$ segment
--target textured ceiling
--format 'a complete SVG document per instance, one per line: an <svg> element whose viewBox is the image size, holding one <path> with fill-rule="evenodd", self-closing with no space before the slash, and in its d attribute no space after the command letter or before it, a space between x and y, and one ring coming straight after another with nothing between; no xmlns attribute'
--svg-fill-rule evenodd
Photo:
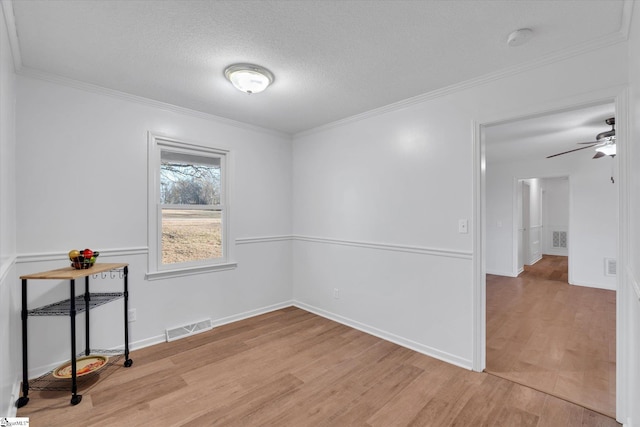
<svg viewBox="0 0 640 427"><path fill-rule="evenodd" d="M59 1L16 0L12 2L23 70L64 77L267 128L293 134L487 74L525 64L619 34L623 26L624 4L623 0L561 1L526 0L430 1L267 1L111 0ZM247 95L236 90L223 78L224 67L237 62L253 62L268 68L277 76L274 85L261 94ZM534 38L518 48L506 46L508 33L522 27L533 28Z"/></svg>

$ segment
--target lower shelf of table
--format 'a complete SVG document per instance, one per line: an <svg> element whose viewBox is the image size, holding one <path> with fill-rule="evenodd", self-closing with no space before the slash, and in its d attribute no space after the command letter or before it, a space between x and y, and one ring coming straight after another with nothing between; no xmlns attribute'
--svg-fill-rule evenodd
<svg viewBox="0 0 640 427"><path fill-rule="evenodd" d="M70 298L65 300L39 307L28 311L28 316L67 316L70 314L71 302ZM102 293L89 293L89 310L115 300L122 298L125 294L122 292L106 292ZM77 314L84 312L87 307L85 300L85 294L75 296L74 302L76 313Z"/></svg>
<svg viewBox="0 0 640 427"><path fill-rule="evenodd" d="M122 351L96 350L91 350L90 355L101 355L108 356L109 359L105 366L96 371L76 378L76 383L79 391L92 385L121 368L125 367L126 360ZM66 391L71 392L72 386L72 378L67 378L61 379L53 376L53 371L50 371L45 374L33 379L29 379L29 391ZM79 358L86 355L83 353L76 356ZM131 359L129 359L129 366L131 366Z"/></svg>

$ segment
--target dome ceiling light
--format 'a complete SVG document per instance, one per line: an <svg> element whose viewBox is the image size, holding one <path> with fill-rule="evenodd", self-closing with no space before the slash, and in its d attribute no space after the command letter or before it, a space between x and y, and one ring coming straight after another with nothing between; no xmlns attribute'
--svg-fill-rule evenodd
<svg viewBox="0 0 640 427"><path fill-rule="evenodd" d="M243 64L235 64L226 68L224 72L225 77L239 90L249 94L263 92L274 80L274 75L267 69L258 65L242 63Z"/></svg>

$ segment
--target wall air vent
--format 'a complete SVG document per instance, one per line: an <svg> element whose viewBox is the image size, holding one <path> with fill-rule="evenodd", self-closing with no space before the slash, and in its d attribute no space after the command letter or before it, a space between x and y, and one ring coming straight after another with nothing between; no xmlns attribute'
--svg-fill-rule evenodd
<svg viewBox="0 0 640 427"><path fill-rule="evenodd" d="M616 259L609 258L605 258L605 276L616 276L617 272L617 263Z"/></svg>
<svg viewBox="0 0 640 427"><path fill-rule="evenodd" d="M169 342L192 335L210 330L213 328L212 321L210 318L205 320L187 325L177 327L170 329L166 329L166 341Z"/></svg>
<svg viewBox="0 0 640 427"><path fill-rule="evenodd" d="M555 248L567 248L567 232L565 231L553 231L552 238L552 247Z"/></svg>

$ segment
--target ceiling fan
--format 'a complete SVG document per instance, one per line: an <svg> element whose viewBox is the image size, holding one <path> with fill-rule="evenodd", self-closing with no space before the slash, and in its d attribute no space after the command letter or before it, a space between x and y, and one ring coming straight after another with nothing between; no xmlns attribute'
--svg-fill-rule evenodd
<svg viewBox="0 0 640 427"><path fill-rule="evenodd" d="M612 117L605 120L606 124L612 126L611 130L599 133L596 137L596 141L577 143L586 146L563 152L548 156L546 158L550 158L585 149L595 147L596 153L593 158L594 159L600 158L608 155L612 157L616 156L615 118Z"/></svg>

